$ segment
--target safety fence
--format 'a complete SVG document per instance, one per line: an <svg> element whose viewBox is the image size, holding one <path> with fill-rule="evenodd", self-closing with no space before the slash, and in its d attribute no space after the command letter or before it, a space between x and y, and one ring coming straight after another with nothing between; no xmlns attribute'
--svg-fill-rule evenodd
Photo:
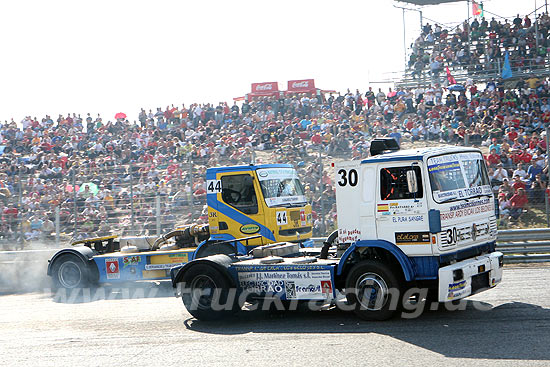
<svg viewBox="0 0 550 367"><path fill-rule="evenodd" d="M257 160L253 151L252 156L239 159L190 159L171 160L163 163L149 162L126 164L117 164L106 161L82 161L61 173L45 173L38 169L27 169L24 164L14 178L15 184L10 187L9 195L0 195L0 249L38 248L38 244L56 247L60 244L84 238L112 235L159 235L169 231L180 225L208 222L206 204L206 168L216 165L246 165ZM283 152L286 162L294 164L316 216L320 219L314 229L316 235L322 235L332 228L329 221L334 198L322 194L329 184L321 178L328 174L327 155L310 149L305 154L292 157L292 152ZM268 152L259 153L266 162ZM257 164L263 161L258 158Z"/></svg>

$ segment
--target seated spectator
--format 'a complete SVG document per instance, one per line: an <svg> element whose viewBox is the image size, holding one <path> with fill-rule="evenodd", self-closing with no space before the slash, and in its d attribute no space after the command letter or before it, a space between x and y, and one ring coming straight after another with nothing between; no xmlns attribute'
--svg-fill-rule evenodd
<svg viewBox="0 0 550 367"><path fill-rule="evenodd" d="M523 212L523 210L527 208L528 200L527 196L523 188L519 188L516 193L510 200L511 207L510 212L511 219L514 221L517 221Z"/></svg>

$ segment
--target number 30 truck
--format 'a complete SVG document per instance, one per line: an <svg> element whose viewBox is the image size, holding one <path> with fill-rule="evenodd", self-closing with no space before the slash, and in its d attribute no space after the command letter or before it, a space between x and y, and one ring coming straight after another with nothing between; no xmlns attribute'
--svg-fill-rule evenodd
<svg viewBox="0 0 550 367"><path fill-rule="evenodd" d="M239 310L244 303L272 299L288 302L322 301L331 303L343 294L348 305L362 318L382 320L392 317L404 302L409 289L427 289L427 298L440 302L455 301L496 286L502 280L503 254L495 250L497 230L494 199L483 157L478 149L448 146L401 151L393 139L376 139L371 142L371 157L360 161L348 161L335 164L336 194L338 230L327 239L322 248L303 248L287 243L276 243L258 247L248 253L239 253L238 248L233 255L216 255L195 260L171 270L172 281L189 312L198 319L218 319Z"/></svg>

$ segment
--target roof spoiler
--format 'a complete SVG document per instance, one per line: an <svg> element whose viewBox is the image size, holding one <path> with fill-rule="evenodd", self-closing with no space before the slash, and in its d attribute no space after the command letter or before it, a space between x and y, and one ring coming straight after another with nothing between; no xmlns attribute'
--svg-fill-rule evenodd
<svg viewBox="0 0 550 367"><path fill-rule="evenodd" d="M376 138L371 141L370 148L370 155L375 156L381 154L400 150L399 145L395 139L391 138Z"/></svg>

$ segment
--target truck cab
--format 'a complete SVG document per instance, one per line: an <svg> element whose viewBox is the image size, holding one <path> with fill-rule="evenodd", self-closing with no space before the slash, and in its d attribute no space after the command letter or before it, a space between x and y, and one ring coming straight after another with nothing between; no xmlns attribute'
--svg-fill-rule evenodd
<svg viewBox="0 0 550 367"><path fill-rule="evenodd" d="M386 149L384 140L379 145L383 154L377 154L361 161L340 162L335 165L338 226L338 241L342 244L365 244L369 241L378 241L409 258L416 281L440 280L437 286L440 301L447 301L467 295L500 282L501 272L485 272L490 267L485 263L459 270L456 263L486 254L496 253L495 257L488 258L488 262L495 262L500 253L495 252L497 230L494 199L483 157L479 149L450 146L409 150ZM478 279L477 275L483 273L483 279Z"/></svg>
<svg viewBox="0 0 550 367"><path fill-rule="evenodd" d="M371 142L371 157L361 160L335 163L338 232L330 235L320 248L299 248L296 244L278 243L256 247L248 256L218 255L201 258L171 269L172 285L178 288L186 309L198 319L213 320L228 316L241 308L245 301L262 302L273 299L288 302L321 301L337 305L339 294L345 294L345 308L368 320L385 320L396 314L398 309L412 301L422 308L429 297L434 303L455 301L493 287L501 282L503 270L503 254L494 250L497 232L493 196L481 151L472 148L450 147L429 148L401 151L393 139L376 139ZM279 219L278 206L270 207L272 191L264 189L261 178L275 177L274 187L279 187L278 181L289 175L274 169L266 175L261 169L252 170L246 179L256 185L257 193L264 194L265 206L261 208L267 220ZM223 185L217 181L211 181L212 187L218 184L221 192L210 195L220 203L224 200ZM219 227L223 217L217 213ZM288 201L276 198L276 204ZM302 199L292 198L293 202L300 203ZM265 236L258 225L257 231ZM227 307L217 307L221 302Z"/></svg>
<svg viewBox="0 0 550 367"><path fill-rule="evenodd" d="M311 205L307 203L304 190L292 165L286 164L267 164L265 165L250 165L209 168L206 173L207 183L207 198L210 239L225 241L255 235L259 237L249 240L247 247L253 247L278 242L304 242L312 237L312 222ZM242 248L241 252L246 253L248 249Z"/></svg>

